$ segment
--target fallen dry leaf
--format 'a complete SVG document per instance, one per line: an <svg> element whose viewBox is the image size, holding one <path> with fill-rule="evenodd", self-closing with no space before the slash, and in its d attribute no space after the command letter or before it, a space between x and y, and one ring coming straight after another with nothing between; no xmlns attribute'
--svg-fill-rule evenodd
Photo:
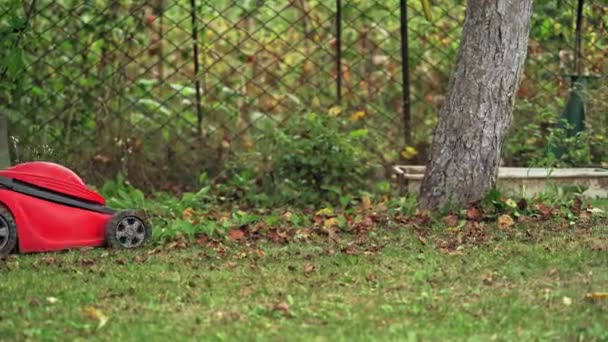
<svg viewBox="0 0 608 342"><path fill-rule="evenodd" d="M372 244L372 245L366 248L365 250L365 254L369 255L370 254L376 253L382 249L384 247L380 246L376 245L377 244Z"/></svg>
<svg viewBox="0 0 608 342"><path fill-rule="evenodd" d="M586 222L590 221L592 218L592 214L590 212L586 211L581 211L579 215L579 219L580 217L581 221Z"/></svg>
<svg viewBox="0 0 608 342"><path fill-rule="evenodd" d="M312 228L303 228L305 229L300 229L295 233L294 238L299 240L304 241L309 240L314 231Z"/></svg>
<svg viewBox="0 0 608 342"><path fill-rule="evenodd" d="M430 212L430 211L426 209L416 208L415 215L418 216L428 216Z"/></svg>
<svg viewBox="0 0 608 342"><path fill-rule="evenodd" d="M331 227L327 227L322 229L321 232L322 233L326 234L331 240L336 241L338 240L338 234L340 230L337 226L333 226Z"/></svg>
<svg viewBox="0 0 608 342"><path fill-rule="evenodd" d="M349 118L349 120L354 122L357 121L358 121L364 117L365 117L366 113L365 111L356 111L356 112L352 114Z"/></svg>
<svg viewBox="0 0 608 342"><path fill-rule="evenodd" d="M608 251L608 241L604 241L601 240L597 241L593 241L591 244L591 249L594 251Z"/></svg>
<svg viewBox="0 0 608 342"><path fill-rule="evenodd" d="M30 298L29 302L30 306L37 307L41 305L40 300L39 300L36 298Z"/></svg>
<svg viewBox="0 0 608 342"><path fill-rule="evenodd" d="M182 213L182 217L184 220L188 220L192 219L194 212L193 208L187 207Z"/></svg>
<svg viewBox="0 0 608 342"><path fill-rule="evenodd" d="M354 244L350 244L350 245L342 250L345 254L350 255L358 255L359 253L358 249L357 248Z"/></svg>
<svg viewBox="0 0 608 342"><path fill-rule="evenodd" d="M452 228L457 226L459 222L459 218L458 216L454 214L450 214L443 219L443 221L448 227Z"/></svg>
<svg viewBox="0 0 608 342"><path fill-rule="evenodd" d="M338 222L336 218L330 218L326 220L325 220L323 224L324 228L330 228L334 227L338 225Z"/></svg>
<svg viewBox="0 0 608 342"><path fill-rule="evenodd" d="M588 208L586 211L592 214L601 214L605 213L605 211L601 209L597 208Z"/></svg>
<svg viewBox="0 0 608 342"><path fill-rule="evenodd" d="M486 276L482 276L482 281L485 285L489 286L493 284L494 280L495 279L491 276L493 275L484 275Z"/></svg>
<svg viewBox="0 0 608 342"><path fill-rule="evenodd" d="M593 292L585 295L585 298L589 300L595 301L604 300L608 300L608 292Z"/></svg>
<svg viewBox="0 0 608 342"><path fill-rule="evenodd" d="M417 236L418 240L423 244L421 245L426 245L427 243L427 239L424 237L420 235Z"/></svg>
<svg viewBox="0 0 608 342"><path fill-rule="evenodd" d="M360 234L368 232L372 230L374 226L374 223L371 217L367 216L361 221L352 223L349 230L356 234Z"/></svg>
<svg viewBox="0 0 608 342"><path fill-rule="evenodd" d="M158 254L162 252L162 248L163 247L159 246L155 248L150 250L147 253L146 251L146 255L149 255Z"/></svg>
<svg viewBox="0 0 608 342"><path fill-rule="evenodd" d="M534 206L534 209L537 210L540 215L542 219L546 219L550 218L552 213L550 208L543 204L539 204Z"/></svg>
<svg viewBox="0 0 608 342"><path fill-rule="evenodd" d="M369 196L363 196L361 199L361 205L363 210L368 210L372 208L372 205L371 200Z"/></svg>
<svg viewBox="0 0 608 342"><path fill-rule="evenodd" d="M81 263L84 265L91 265L95 264L95 260L89 258L85 258L81 260Z"/></svg>
<svg viewBox="0 0 608 342"><path fill-rule="evenodd" d="M285 302L280 302L276 304L275 304L273 308L276 311L278 311L284 314L288 314L289 312L289 305Z"/></svg>
<svg viewBox="0 0 608 342"><path fill-rule="evenodd" d="M239 292L240 296L243 297L250 297L254 292L254 288L251 286L247 286L242 288L241 289Z"/></svg>
<svg viewBox="0 0 608 342"><path fill-rule="evenodd" d="M307 274L314 272L316 268L315 265L309 263L304 266L304 273Z"/></svg>
<svg viewBox="0 0 608 342"><path fill-rule="evenodd" d="M517 202L517 207L521 210L525 210L528 206L527 200L523 198Z"/></svg>
<svg viewBox="0 0 608 342"><path fill-rule="evenodd" d="M572 212L576 215L577 215L581 212L583 203L581 196L575 196L573 205L570 208Z"/></svg>
<svg viewBox="0 0 608 342"><path fill-rule="evenodd" d="M134 262L139 263L144 263L147 259L147 257L142 255L136 255L133 259Z"/></svg>
<svg viewBox="0 0 608 342"><path fill-rule="evenodd" d="M264 222L261 221L257 223L250 228L249 231L252 234L254 234L267 228L267 224Z"/></svg>
<svg viewBox="0 0 608 342"><path fill-rule="evenodd" d="M59 302L59 299L54 297L47 297L46 299L47 303L51 304L55 304Z"/></svg>
<svg viewBox="0 0 608 342"><path fill-rule="evenodd" d="M332 256L336 254L336 251L335 250L331 248L326 248L328 249L324 249L323 254L322 252L323 255Z"/></svg>
<svg viewBox="0 0 608 342"><path fill-rule="evenodd" d="M231 229L228 235L229 239L233 241L237 241L243 239L245 235L243 231L239 229Z"/></svg>
<svg viewBox="0 0 608 342"><path fill-rule="evenodd" d="M84 315L88 318L92 320L94 320L98 322L98 329L99 329L106 325L108 318L101 310L94 307L85 307L83 310Z"/></svg>
<svg viewBox="0 0 608 342"><path fill-rule="evenodd" d="M228 262L224 265L226 265L226 267L231 268L231 269L237 267L237 263L235 262Z"/></svg>
<svg viewBox="0 0 608 342"><path fill-rule="evenodd" d="M277 229L271 229L266 233L267 238L276 243L284 243L288 241L289 237L288 233L286 231Z"/></svg>
<svg viewBox="0 0 608 342"><path fill-rule="evenodd" d="M195 243L198 245L204 245L209 242L209 237L203 234L200 234L200 235L196 237Z"/></svg>
<svg viewBox="0 0 608 342"><path fill-rule="evenodd" d="M44 262L49 265L52 264L56 263L56 258L52 257L45 257L41 260Z"/></svg>
<svg viewBox="0 0 608 342"><path fill-rule="evenodd" d="M216 320L225 323L236 321L240 319L240 314L236 312L217 311L214 315Z"/></svg>
<svg viewBox="0 0 608 342"><path fill-rule="evenodd" d="M470 220L476 221L480 221L482 220L484 215L481 209L476 207L470 207L467 211L467 218Z"/></svg>
<svg viewBox="0 0 608 342"><path fill-rule="evenodd" d="M497 222L498 222L498 226L502 229L507 229L513 226L515 223L512 217L509 215L504 214L504 215L499 216Z"/></svg>
<svg viewBox="0 0 608 342"><path fill-rule="evenodd" d="M111 160L112 159L108 156L100 154L96 154L93 159L96 161L100 162L106 164L104 163L109 163Z"/></svg>
<svg viewBox="0 0 608 342"><path fill-rule="evenodd" d="M320 210L315 213L315 216L332 216L333 214L333 210L330 208L325 208Z"/></svg>
<svg viewBox="0 0 608 342"><path fill-rule="evenodd" d="M255 255L256 253L257 257L261 257L260 258L265 256L266 254L264 250L259 248L257 249L255 249Z"/></svg>
<svg viewBox="0 0 608 342"><path fill-rule="evenodd" d="M517 219L518 224L519 223L523 223L528 222L532 220L532 217L528 216L521 216L517 217Z"/></svg>
<svg viewBox="0 0 608 342"><path fill-rule="evenodd" d="M464 255L464 252L461 250L452 250L448 248L440 248L438 249L440 253L445 254L452 256L457 256Z"/></svg>

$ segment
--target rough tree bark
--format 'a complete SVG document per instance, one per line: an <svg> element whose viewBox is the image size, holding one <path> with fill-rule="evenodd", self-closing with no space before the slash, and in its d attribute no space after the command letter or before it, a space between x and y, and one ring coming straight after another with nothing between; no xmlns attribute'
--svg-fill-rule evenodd
<svg viewBox="0 0 608 342"><path fill-rule="evenodd" d="M479 201L495 186L503 143L511 123L515 95L526 55L532 11L532 0L468 0L461 42L450 81L446 100L439 112L439 120L435 129L430 154L421 188L420 206L425 209L439 209L448 205L465 206Z"/></svg>

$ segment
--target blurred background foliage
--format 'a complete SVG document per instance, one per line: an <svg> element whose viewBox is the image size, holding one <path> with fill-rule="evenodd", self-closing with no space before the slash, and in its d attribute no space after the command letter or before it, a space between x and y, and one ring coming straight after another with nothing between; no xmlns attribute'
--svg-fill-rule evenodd
<svg viewBox="0 0 608 342"><path fill-rule="evenodd" d="M8 117L13 161L52 160L73 168L91 183L100 183L120 173L139 187L169 190L193 187L201 174L225 181L247 181L281 186L285 194L310 187L322 187L324 196L372 174L384 178L395 163L423 164L458 46L465 6L458 0L433 0L431 21L426 21L420 1L408 2L409 69L411 100L411 141L405 141L402 105L401 13L399 0L322 1L318 0L170 0L70 0L22 1L10 0L0 3L0 72L0 111ZM586 93L587 131L573 137L564 135L557 124L568 98L574 55L576 1L564 0L536 1L525 73L517 97L514 124L504 152L504 165L531 166L599 166L608 163L608 88L605 77L591 80ZM586 1L582 34L582 74L608 76L608 6L603 0ZM567 154L557 157L548 151L551 144L565 145ZM341 36L336 35L339 21Z"/></svg>

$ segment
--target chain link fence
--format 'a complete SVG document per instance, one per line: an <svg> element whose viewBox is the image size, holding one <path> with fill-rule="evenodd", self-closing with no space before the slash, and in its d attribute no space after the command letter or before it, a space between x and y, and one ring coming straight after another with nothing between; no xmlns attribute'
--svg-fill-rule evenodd
<svg viewBox="0 0 608 342"><path fill-rule="evenodd" d="M164 0L21 0L17 9L0 4L1 40L20 46L25 68L16 86L7 88L1 95L0 109L8 118L13 162L39 159L56 161L72 168L94 183L123 172L138 186L168 187L189 184L201 174L220 175L232 153L254 149L264 138L260 127L269 122L280 126L293 117L310 112L325 113L333 111L368 129L376 144L368 148L387 168L396 162L423 163L458 45L465 7L459 0L433 0L433 21L426 21L418 1L392 0L323 1L319 0L248 0L244 1ZM580 52L575 51L576 1L554 0L536 3L526 70L518 96L514 128L530 125L542 112L559 113L564 107L570 86L568 74L607 75L608 5L600 0L585 3ZM605 136L608 125L608 106L606 78L591 79L587 89L587 119L598 135ZM519 151L507 149L507 163L526 163ZM534 141L519 141L520 146Z"/></svg>

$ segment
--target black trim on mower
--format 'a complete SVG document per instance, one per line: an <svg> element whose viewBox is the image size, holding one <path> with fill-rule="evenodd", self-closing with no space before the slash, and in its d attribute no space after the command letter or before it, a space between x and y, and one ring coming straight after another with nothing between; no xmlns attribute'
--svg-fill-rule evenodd
<svg viewBox="0 0 608 342"><path fill-rule="evenodd" d="M17 180L1 176L0 177L0 188L4 188L27 195L52 202L82 209L105 214L112 214L116 213L116 210L106 207L102 205L64 194L39 187Z"/></svg>

